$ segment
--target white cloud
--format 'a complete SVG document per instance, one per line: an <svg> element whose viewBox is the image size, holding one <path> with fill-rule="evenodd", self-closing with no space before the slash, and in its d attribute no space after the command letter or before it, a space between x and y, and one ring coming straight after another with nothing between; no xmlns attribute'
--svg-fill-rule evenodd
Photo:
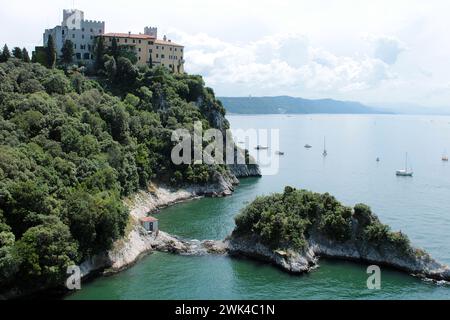
<svg viewBox="0 0 450 320"><path fill-rule="evenodd" d="M289 94L297 96L305 92L312 92L330 94L337 92L349 92L369 89L378 86L382 81L394 78L394 74L387 63L377 58L366 56L355 57L349 56L338 56L324 49L311 46L306 36L292 33L268 36L258 40L243 44L222 41L216 38L203 34L188 34L180 31L172 30L169 35L178 41L189 44L186 49L185 56L187 63L186 68L188 72L203 74L208 85L213 86L219 94L242 95L251 94L257 95L270 94Z"/></svg>
<svg viewBox="0 0 450 320"><path fill-rule="evenodd" d="M393 37L383 36L377 37L372 39L374 46L374 57L378 58L388 64L395 64L397 60L400 53L406 50L406 45L401 41Z"/></svg>

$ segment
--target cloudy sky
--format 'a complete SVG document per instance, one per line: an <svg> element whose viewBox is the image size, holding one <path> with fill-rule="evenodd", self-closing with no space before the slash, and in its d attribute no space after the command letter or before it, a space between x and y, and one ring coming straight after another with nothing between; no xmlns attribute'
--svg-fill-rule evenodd
<svg viewBox="0 0 450 320"><path fill-rule="evenodd" d="M139 0L116 1L68 0L42 0L24 5L24 1L0 0L0 43L7 42L10 46L21 45L29 48L41 44L43 30L62 22L62 9L74 7L84 10L86 19L106 20L106 32L142 32L145 25L158 26L160 35L166 34L174 41L186 45L186 71L203 75L208 85L214 88L218 95L229 96L289 95L310 98L333 98L359 101L374 105L419 105L450 108L450 36L449 1L397 0L393 1L329 0L312 1L262 0L169 0L165 1Z"/></svg>

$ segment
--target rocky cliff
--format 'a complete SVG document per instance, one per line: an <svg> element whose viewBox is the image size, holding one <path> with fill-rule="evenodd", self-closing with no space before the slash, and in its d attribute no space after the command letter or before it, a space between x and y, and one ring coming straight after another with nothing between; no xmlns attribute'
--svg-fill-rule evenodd
<svg viewBox="0 0 450 320"><path fill-rule="evenodd" d="M450 281L450 268L436 261L427 253L420 249L410 246L407 250L401 249L389 242L374 244L359 238L357 231L353 232L351 240L343 242L333 240L321 233L316 231L307 238L307 246L299 251L288 246L278 249L272 248L266 244L257 236L233 236L229 238L227 243L228 249L231 254L248 256L270 262L291 273L302 273L309 272L319 266L320 257L326 258L339 259L351 261L356 261L390 267L406 272L415 276L436 280ZM354 219L355 224L359 223Z"/></svg>
<svg viewBox="0 0 450 320"><path fill-rule="evenodd" d="M382 223L366 204L358 204L353 208L342 205L332 195L315 193L305 190L297 190L291 187L286 187L284 192L256 199L244 209L236 218L236 228L227 240L228 249L231 254L239 254L269 261L286 271L294 273L308 272L318 266L318 261L322 257L349 260L391 267L418 276L436 280L450 281L450 268L434 260L427 252L411 245L409 238L401 232L391 231L390 227Z"/></svg>

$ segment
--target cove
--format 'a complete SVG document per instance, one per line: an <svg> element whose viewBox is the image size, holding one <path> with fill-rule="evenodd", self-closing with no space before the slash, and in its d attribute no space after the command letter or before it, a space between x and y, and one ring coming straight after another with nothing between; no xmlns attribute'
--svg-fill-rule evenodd
<svg viewBox="0 0 450 320"><path fill-rule="evenodd" d="M222 239L233 230L235 214L258 195L281 192L286 184L319 192L329 192L348 206L363 202L369 204L383 222L408 234L414 244L424 248L437 260L449 264L450 204L447 197L450 190L450 166L440 163L441 146L450 141L450 117L320 115L304 116L229 116L232 127L244 129L251 124L260 128L280 127L281 149L287 153L280 161L279 174L258 179L244 179L231 197L215 199L207 198L177 205L162 210L158 217L161 229L171 234L197 240ZM66 298L71 299L450 299L450 288L429 283L395 271L382 268L381 290L367 290L366 266L349 262L321 260L319 269L307 275L292 276L264 263L249 260L215 256L187 257L156 253L145 258L130 269L111 277L103 278L82 285L82 290ZM404 149L408 149L416 174L412 180L398 179L393 173L404 160ZM329 156L324 160L319 149L326 134ZM314 147L310 150L302 148L307 142ZM375 161L377 155L381 158L380 164Z"/></svg>

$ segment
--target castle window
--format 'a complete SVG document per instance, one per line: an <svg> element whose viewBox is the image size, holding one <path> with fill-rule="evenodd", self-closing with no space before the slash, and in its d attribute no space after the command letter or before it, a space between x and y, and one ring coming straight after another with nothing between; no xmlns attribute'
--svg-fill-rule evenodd
<svg viewBox="0 0 450 320"><path fill-rule="evenodd" d="M161 58L164 59L165 57L164 53L163 55L162 53Z"/></svg>
<svg viewBox="0 0 450 320"><path fill-rule="evenodd" d="M100 34L103 33L101 28L100 30L99 28L99 32Z"/></svg>
<svg viewBox="0 0 450 320"><path fill-rule="evenodd" d="M170 47L170 51L172 51L172 47Z"/></svg>
<svg viewBox="0 0 450 320"><path fill-rule="evenodd" d="M141 52L141 48L138 48L138 51Z"/></svg>
<svg viewBox="0 0 450 320"><path fill-rule="evenodd" d="M89 53L85 53L83 56L84 61L85 60L89 60L90 58L90 54Z"/></svg>
<svg viewBox="0 0 450 320"><path fill-rule="evenodd" d="M139 44L143 43L141 42L143 41L139 40Z"/></svg>
<svg viewBox="0 0 450 320"><path fill-rule="evenodd" d="M159 58L159 56L160 55L156 54L156 58Z"/></svg>
<svg viewBox="0 0 450 320"><path fill-rule="evenodd" d="M90 30L91 34L93 31L92 27Z"/></svg>
<svg viewBox="0 0 450 320"><path fill-rule="evenodd" d="M76 56L79 61L81 58L81 53L76 53Z"/></svg>
<svg viewBox="0 0 450 320"><path fill-rule="evenodd" d="M82 28L82 32L86 31L85 30L85 28Z"/></svg>
<svg viewBox="0 0 450 320"><path fill-rule="evenodd" d="M149 53L152 53L152 49L149 49Z"/></svg>
<svg viewBox="0 0 450 320"><path fill-rule="evenodd" d="M135 39L134 41L133 39L133 43L136 43Z"/></svg>
<svg viewBox="0 0 450 320"><path fill-rule="evenodd" d="M112 42L112 38L109 38L109 42Z"/></svg>
<svg viewBox="0 0 450 320"><path fill-rule="evenodd" d="M128 39L125 39L125 43L128 43Z"/></svg>
<svg viewBox="0 0 450 320"><path fill-rule="evenodd" d="M75 38L75 34L72 34L72 38Z"/></svg>
<svg viewBox="0 0 450 320"><path fill-rule="evenodd" d="M82 38L83 40L85 37L83 33Z"/></svg>

